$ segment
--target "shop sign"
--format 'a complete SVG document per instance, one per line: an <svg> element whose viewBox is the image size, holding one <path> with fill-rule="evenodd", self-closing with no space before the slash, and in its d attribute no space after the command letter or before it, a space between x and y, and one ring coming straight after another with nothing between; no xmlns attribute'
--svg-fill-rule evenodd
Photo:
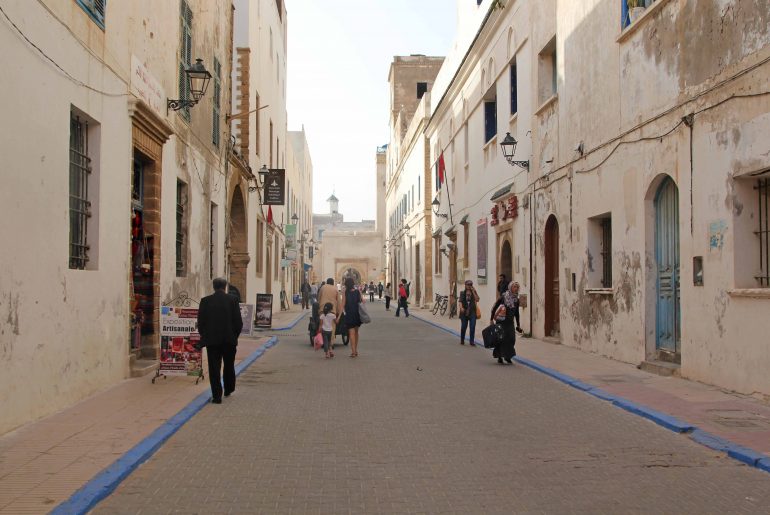
<svg viewBox="0 0 770 515"><path fill-rule="evenodd" d="M252 336L253 332L254 320L254 305L241 303L240 306L240 311L243 324L242 329L240 334L243 336Z"/></svg>
<svg viewBox="0 0 770 515"><path fill-rule="evenodd" d="M163 306L161 310L161 316L160 320L161 326L160 334L161 342L161 350L159 374L172 375L202 376L202 355L200 349L196 349L195 345L201 341L197 329L197 323L198 309Z"/></svg>
<svg viewBox="0 0 770 515"><path fill-rule="evenodd" d="M285 169L270 169L265 180L264 189L264 205L285 205Z"/></svg>
<svg viewBox="0 0 770 515"><path fill-rule="evenodd" d="M131 55L131 77L130 82L132 91L143 100L158 114L165 114L165 94L160 83L152 74L149 70L141 61L137 56Z"/></svg>
<svg viewBox="0 0 770 515"><path fill-rule="evenodd" d="M257 294L256 299L256 328L270 328L272 324L272 316L273 294Z"/></svg>
<svg viewBox="0 0 770 515"><path fill-rule="evenodd" d="M296 249L296 238L297 224L289 224L285 226L286 250L292 250Z"/></svg>
<svg viewBox="0 0 770 515"><path fill-rule="evenodd" d="M484 218L477 221L477 277L483 278L487 277L487 258L488 236L488 222L487 218Z"/></svg>

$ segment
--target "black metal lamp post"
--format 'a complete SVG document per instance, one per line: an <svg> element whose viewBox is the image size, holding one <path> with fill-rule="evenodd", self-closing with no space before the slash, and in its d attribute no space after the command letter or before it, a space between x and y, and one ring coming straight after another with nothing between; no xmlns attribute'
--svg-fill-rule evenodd
<svg viewBox="0 0 770 515"><path fill-rule="evenodd" d="M205 94L212 76L206 69L202 59L196 59L196 63L189 68L185 70L185 73L191 98L189 99L167 99L167 109L177 111L181 109L194 107L200 101Z"/></svg>
<svg viewBox="0 0 770 515"><path fill-rule="evenodd" d="M292 222L296 225L299 219L299 218L296 213L294 213L291 218Z"/></svg>
<svg viewBox="0 0 770 515"><path fill-rule="evenodd" d="M439 211L440 203L438 199L436 198L435 197L431 204L434 214L439 217L448 218L448 215L444 213L440 213Z"/></svg>
<svg viewBox="0 0 770 515"><path fill-rule="evenodd" d="M528 170L529 168L529 160L522 161L514 160L515 151L518 142L507 132L505 137L500 145L504 156L509 164L513 167L515 165Z"/></svg>

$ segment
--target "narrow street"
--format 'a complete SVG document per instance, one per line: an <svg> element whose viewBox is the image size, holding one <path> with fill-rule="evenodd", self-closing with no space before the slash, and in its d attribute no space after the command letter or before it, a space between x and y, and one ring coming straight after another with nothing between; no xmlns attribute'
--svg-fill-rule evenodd
<svg viewBox="0 0 770 515"><path fill-rule="evenodd" d="M221 405L207 405L93 512L98 513L667 513L768 513L770 509L770 476L558 382L521 365L498 365L485 350L457 345L456 338L413 318L395 318L378 303L370 305L373 323L363 327L358 359L350 359L348 349L338 345L334 359L325 360L321 351L310 350L303 323L239 377L235 394Z"/></svg>

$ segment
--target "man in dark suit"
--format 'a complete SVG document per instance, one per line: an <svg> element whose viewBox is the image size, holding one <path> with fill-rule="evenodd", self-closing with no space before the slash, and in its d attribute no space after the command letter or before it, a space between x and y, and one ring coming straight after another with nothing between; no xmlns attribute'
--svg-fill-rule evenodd
<svg viewBox="0 0 770 515"><path fill-rule="evenodd" d="M198 318L198 330L201 337L201 345L207 347L208 367L213 403L222 404L222 388L220 370L224 362L224 394L226 398L235 390L235 375L234 364L238 338L241 332L243 323L238 302L235 297L226 293L227 281L218 278L213 280L214 294L203 298L200 303Z"/></svg>

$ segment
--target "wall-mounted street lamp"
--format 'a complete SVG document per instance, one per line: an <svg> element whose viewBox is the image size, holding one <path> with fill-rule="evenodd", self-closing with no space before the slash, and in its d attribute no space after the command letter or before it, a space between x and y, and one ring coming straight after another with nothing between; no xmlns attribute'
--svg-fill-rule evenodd
<svg viewBox="0 0 770 515"><path fill-rule="evenodd" d="M448 215L444 213L440 213L439 211L440 203L438 199L439 198L434 198L434 199L431 204L433 211L434 214L439 217L448 218Z"/></svg>
<svg viewBox="0 0 770 515"><path fill-rule="evenodd" d="M205 94L212 76L206 69L202 59L196 59L196 63L185 70L186 79L191 98L187 99L167 99L167 111L172 110L177 111L181 109L194 107L200 101Z"/></svg>
<svg viewBox="0 0 770 515"><path fill-rule="evenodd" d="M514 160L515 151L518 142L507 132L505 137L500 145L504 156L509 164L513 167L515 165L528 170L529 168L529 160L522 161Z"/></svg>
<svg viewBox="0 0 770 515"><path fill-rule="evenodd" d="M449 257L449 255L447 251L446 247L443 246L439 249L442 254L443 254L447 257Z"/></svg>
<svg viewBox="0 0 770 515"><path fill-rule="evenodd" d="M294 213L291 218L292 222L296 225L299 219L296 213Z"/></svg>

